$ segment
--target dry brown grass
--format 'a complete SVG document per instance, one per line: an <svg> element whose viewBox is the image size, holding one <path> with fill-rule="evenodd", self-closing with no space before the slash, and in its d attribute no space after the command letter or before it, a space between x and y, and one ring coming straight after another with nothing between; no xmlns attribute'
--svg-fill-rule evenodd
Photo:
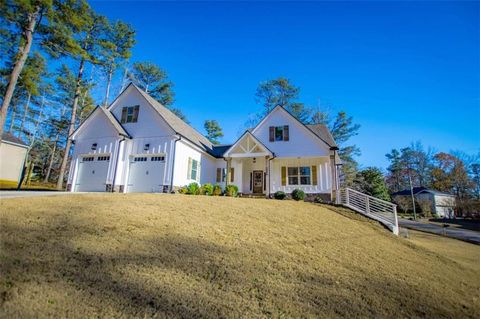
<svg viewBox="0 0 480 319"><path fill-rule="evenodd" d="M434 318L479 317L480 313L480 247L454 240L436 237L426 238L416 234L410 239L397 238L381 227L347 212L341 215L321 206L300 202L176 195L105 194L2 200L1 204L0 299L0 317L142 317L230 317L234 318L283 317L430 317Z"/></svg>

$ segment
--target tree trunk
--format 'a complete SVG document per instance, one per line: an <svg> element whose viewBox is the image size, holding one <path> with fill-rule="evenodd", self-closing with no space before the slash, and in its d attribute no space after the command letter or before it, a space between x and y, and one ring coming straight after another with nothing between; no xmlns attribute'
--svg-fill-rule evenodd
<svg viewBox="0 0 480 319"><path fill-rule="evenodd" d="M26 119L27 117L27 112L28 114L31 98L31 93L29 92L27 96L27 100L24 109L24 111L20 127L18 134L19 139L20 138L22 133L24 133Z"/></svg>
<svg viewBox="0 0 480 319"><path fill-rule="evenodd" d="M35 121L33 133L31 135L30 148L32 148L35 142L36 137L41 118L42 117L45 103L45 97L43 94L42 98L37 119Z"/></svg>
<svg viewBox="0 0 480 319"><path fill-rule="evenodd" d="M68 160L71 146L71 142L70 137L73 132L75 128L76 114L78 103L81 91L81 83L83 75L85 63L85 59L83 57L80 62L75 89L75 93L71 112L71 116L68 133L66 141L65 153L64 153L59 173L57 184L57 189L62 191L63 187L63 181Z"/></svg>
<svg viewBox="0 0 480 319"><path fill-rule="evenodd" d="M20 45L18 58L14 65L13 69L10 75L0 111L0 138L3 133L3 129L8 109L13 96L18 79L24 66L32 45L33 39L33 35L37 23L37 19L40 13L41 7L37 6L34 13L28 14L27 21L27 25L23 32L22 37L24 41L23 45ZM1 143L1 137L0 139L0 145Z"/></svg>
<svg viewBox="0 0 480 319"><path fill-rule="evenodd" d="M113 73L113 69L112 69L110 70L109 71L108 76L106 89L106 93L104 101L104 106L107 107L108 105L109 95L110 89Z"/></svg>
<svg viewBox="0 0 480 319"><path fill-rule="evenodd" d="M13 131L16 115L16 104L14 104L13 107L10 120L10 125L8 131L12 134L13 134L12 131Z"/></svg>
<svg viewBox="0 0 480 319"><path fill-rule="evenodd" d="M128 69L126 66L124 70L124 74L123 76L121 88L117 95L118 95L125 89L128 77Z"/></svg>
<svg viewBox="0 0 480 319"><path fill-rule="evenodd" d="M53 165L56 151L59 135L57 134L55 138L53 147L49 162L48 168L44 179L44 183L48 183Z"/></svg>

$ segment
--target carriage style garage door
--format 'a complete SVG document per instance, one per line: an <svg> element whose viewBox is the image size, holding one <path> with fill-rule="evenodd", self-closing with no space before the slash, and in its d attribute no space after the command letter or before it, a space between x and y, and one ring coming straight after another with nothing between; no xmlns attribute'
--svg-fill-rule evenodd
<svg viewBox="0 0 480 319"><path fill-rule="evenodd" d="M106 182L108 169L110 161L110 155L102 155L100 156L83 156L79 164L78 175L76 179L75 191L80 192L106 192Z"/></svg>
<svg viewBox="0 0 480 319"><path fill-rule="evenodd" d="M129 174L127 188L127 192L163 192L163 182L165 166L165 155L156 155L154 156L135 156L130 161Z"/></svg>

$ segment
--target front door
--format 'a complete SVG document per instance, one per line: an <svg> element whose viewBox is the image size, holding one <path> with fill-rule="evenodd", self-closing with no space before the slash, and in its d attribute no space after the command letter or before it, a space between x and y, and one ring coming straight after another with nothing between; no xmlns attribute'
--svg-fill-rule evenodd
<svg viewBox="0 0 480 319"><path fill-rule="evenodd" d="M259 194L263 193L263 171L253 171L253 193L255 193Z"/></svg>

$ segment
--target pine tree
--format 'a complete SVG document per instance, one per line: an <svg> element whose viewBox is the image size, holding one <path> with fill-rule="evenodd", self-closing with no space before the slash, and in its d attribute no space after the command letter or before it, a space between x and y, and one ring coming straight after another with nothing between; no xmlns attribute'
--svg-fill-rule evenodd
<svg viewBox="0 0 480 319"><path fill-rule="evenodd" d="M219 144L219 140L218 139L223 137L224 135L222 131L222 129L219 124L216 120L206 120L204 123L204 128L207 133L206 136L213 144Z"/></svg>
<svg viewBox="0 0 480 319"><path fill-rule="evenodd" d="M168 80L167 73L155 64L148 62L135 62L131 71L128 75L131 81L142 89L162 104L167 107L171 106L174 102L174 93L172 89L173 83Z"/></svg>
<svg viewBox="0 0 480 319"><path fill-rule="evenodd" d="M70 112L70 120L68 133L66 137L65 153L64 153L57 183L57 189L62 189L63 185L66 168L70 153L71 143L69 137L74 131L77 121L77 113L79 105L81 102L82 84L86 63L100 64L101 60L101 53L105 52L102 46L105 37L104 33L108 30L107 26L108 22L106 18L95 13L85 1L77 1L71 0L66 3L62 11L66 16L62 16L61 19L67 19L68 15L72 23L67 27L58 29L51 33L51 37L48 40L48 48L52 55L56 54L69 57L78 63L78 68L76 74L74 95ZM63 43L63 45L59 50L55 43Z"/></svg>
<svg viewBox="0 0 480 319"><path fill-rule="evenodd" d="M386 185L384 176L381 170L375 167L371 167L360 171L357 174L354 183L355 188L360 191L369 195L388 201L390 200L388 189Z"/></svg>
<svg viewBox="0 0 480 319"><path fill-rule="evenodd" d="M47 18L51 17L55 11L52 7L53 3L51 0L22 1L20 0L5 0L0 2L0 18L2 34L5 34L5 30L10 33L9 37L10 41L15 40L15 44L17 48L9 51L15 52L12 56L12 64L5 89L2 103L0 111L0 136L2 135L5 121L15 90L18 80L27 60L34 41L34 35L41 26L40 23L46 23ZM2 45L2 51L6 51L5 46L5 42Z"/></svg>
<svg viewBox="0 0 480 319"><path fill-rule="evenodd" d="M109 24L107 31L103 40L102 47L104 52L102 52L103 59L101 63L103 70L107 77L107 81L105 95L103 105L108 105L111 84L113 75L117 68L131 56L131 49L135 43L135 32L131 26L121 21L117 21L113 24Z"/></svg>

